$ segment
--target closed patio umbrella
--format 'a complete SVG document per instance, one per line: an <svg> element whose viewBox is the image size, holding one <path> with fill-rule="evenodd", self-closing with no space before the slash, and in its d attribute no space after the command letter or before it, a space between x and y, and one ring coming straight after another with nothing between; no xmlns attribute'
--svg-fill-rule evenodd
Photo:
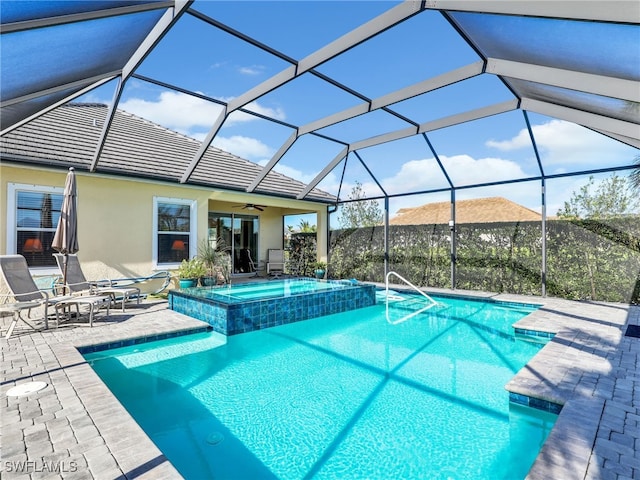
<svg viewBox="0 0 640 480"><path fill-rule="evenodd" d="M52 243L52 248L60 253L65 255L63 274L63 284L66 284L67 262L68 255L76 253L79 249L77 230L77 189L74 168L70 167L66 180L58 225Z"/></svg>

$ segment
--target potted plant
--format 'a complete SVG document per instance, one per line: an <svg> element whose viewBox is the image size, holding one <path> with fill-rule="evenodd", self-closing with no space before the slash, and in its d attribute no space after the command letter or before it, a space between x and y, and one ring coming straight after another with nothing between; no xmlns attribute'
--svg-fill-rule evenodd
<svg viewBox="0 0 640 480"><path fill-rule="evenodd" d="M201 281L202 285L207 286L213 286L217 284L225 284L230 282L229 275L231 269L230 262L231 258L228 252L228 248L224 245L224 241L219 237L215 243L215 248L208 239L204 239L199 246L198 257L204 266L205 272Z"/></svg>
<svg viewBox="0 0 640 480"><path fill-rule="evenodd" d="M205 273L202 277L201 282L203 286L213 286L217 283L215 267L217 257L215 248L211 244L208 239L203 239L198 249L198 257L205 267Z"/></svg>
<svg viewBox="0 0 640 480"><path fill-rule="evenodd" d="M204 265L200 259L195 257L189 260L184 259L178 269L178 273L180 288L186 288L195 286L199 278L205 275L206 269Z"/></svg>
<svg viewBox="0 0 640 480"><path fill-rule="evenodd" d="M323 261L318 261L314 263L315 274L316 278L320 279L324 278L326 271L327 267L327 263Z"/></svg>

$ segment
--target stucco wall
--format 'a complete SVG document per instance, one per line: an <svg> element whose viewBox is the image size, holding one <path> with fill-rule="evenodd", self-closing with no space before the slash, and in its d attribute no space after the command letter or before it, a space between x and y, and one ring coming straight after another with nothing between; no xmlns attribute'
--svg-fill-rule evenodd
<svg viewBox="0 0 640 480"><path fill-rule="evenodd" d="M153 272L152 253L153 197L164 197L197 201L197 229L198 243L207 236L207 220L209 210L235 212L231 207L232 203L247 202L266 204L268 199L240 193L214 191L204 188L106 176L76 171L78 191L79 239L80 248L78 255L86 275L91 279L145 276ZM66 171L4 165L0 166L0 220L2 227L0 238L0 254L13 253L7 251L7 187L10 183L64 187ZM282 248L283 224L282 216L300 211L316 211L319 219L327 217L325 205L282 199L272 199L272 204L262 212L257 212L260 216L260 259L266 259L267 248ZM47 273L34 268L31 274Z"/></svg>

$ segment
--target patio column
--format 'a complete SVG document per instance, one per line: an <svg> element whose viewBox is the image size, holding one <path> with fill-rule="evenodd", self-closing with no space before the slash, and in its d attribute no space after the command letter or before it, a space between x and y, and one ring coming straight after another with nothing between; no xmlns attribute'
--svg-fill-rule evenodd
<svg viewBox="0 0 640 480"><path fill-rule="evenodd" d="M317 227L316 231L317 251L317 258L328 261L328 249L329 227L327 208L317 210Z"/></svg>

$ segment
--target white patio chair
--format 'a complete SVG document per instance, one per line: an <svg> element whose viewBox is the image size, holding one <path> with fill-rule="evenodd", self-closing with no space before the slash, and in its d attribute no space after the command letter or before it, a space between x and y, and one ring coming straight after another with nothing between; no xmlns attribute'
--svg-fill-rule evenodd
<svg viewBox="0 0 640 480"><path fill-rule="evenodd" d="M278 249L268 249L268 256L266 268L267 270L267 275L273 275L275 279L280 275L284 273L284 268L285 264L284 257L284 250Z"/></svg>

